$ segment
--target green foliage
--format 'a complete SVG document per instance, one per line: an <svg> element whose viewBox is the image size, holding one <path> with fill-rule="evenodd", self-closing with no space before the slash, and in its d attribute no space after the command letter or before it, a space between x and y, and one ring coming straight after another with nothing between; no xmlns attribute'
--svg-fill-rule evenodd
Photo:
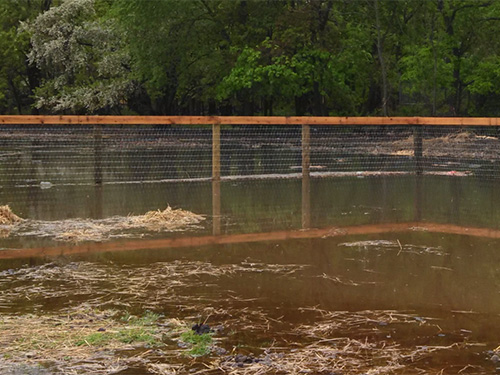
<svg viewBox="0 0 500 375"><path fill-rule="evenodd" d="M476 94L487 95L491 93L500 93L500 56L490 56L479 62L473 72L474 78L469 86L469 92Z"/></svg>
<svg viewBox="0 0 500 375"><path fill-rule="evenodd" d="M154 330L141 327L135 327L128 329L123 329L117 332L114 336L120 342L129 344L134 343L143 343L149 346L157 346L161 344L161 341L155 337L155 333Z"/></svg>
<svg viewBox="0 0 500 375"><path fill-rule="evenodd" d="M352 115L377 114L386 111L390 114L480 115L486 102L491 108L500 93L500 40L496 37L500 30L500 2L468 0L332 1L191 0L132 1L126 0L5 0L0 3L0 113L26 112L39 110L52 113L107 113L124 111L146 114L252 114Z"/></svg>
<svg viewBox="0 0 500 375"><path fill-rule="evenodd" d="M128 54L123 44L111 18L99 18L94 7L95 0L67 0L59 6L54 7L40 15L34 20L25 24L24 29L30 33L32 48L28 55L29 61L44 72L44 79L35 92L37 108L60 112L69 110L75 113L96 113L103 109L108 110L121 107L133 92L134 86L128 75ZM103 4L101 1L101 12Z"/></svg>
<svg viewBox="0 0 500 375"><path fill-rule="evenodd" d="M32 87L36 80L34 76L37 73L29 70L25 64L26 56L30 49L29 37L26 33L19 30L20 23L33 18L41 12L40 1L15 0L6 0L0 2L0 113L4 112L15 113L22 113L29 109L31 103Z"/></svg>

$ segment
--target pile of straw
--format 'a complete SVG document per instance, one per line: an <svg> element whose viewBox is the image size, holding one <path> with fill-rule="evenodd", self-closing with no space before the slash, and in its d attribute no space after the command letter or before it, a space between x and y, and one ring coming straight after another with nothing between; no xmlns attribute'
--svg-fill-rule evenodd
<svg viewBox="0 0 500 375"><path fill-rule="evenodd" d="M12 225L23 221L25 220L21 218L12 212L11 208L7 205L2 205L4 206L0 206L0 225Z"/></svg>
<svg viewBox="0 0 500 375"><path fill-rule="evenodd" d="M149 211L143 215L130 217L130 222L126 224L126 226L133 227L142 227L152 231L175 230L191 225L197 224L204 220L203 216L181 209L173 209L169 206L164 210Z"/></svg>
<svg viewBox="0 0 500 375"><path fill-rule="evenodd" d="M48 221L40 220L24 220L13 214L8 206L0 206L0 224L13 224L23 221L23 225L8 227L9 231L4 236L14 235L20 237L33 237L54 239L60 241L77 243L83 241L90 241L99 242L119 238L142 237L150 232L163 232L182 231L197 228L197 224L206 219L202 216L185 210L168 207L164 210L149 211L143 215L115 216L102 219L84 219L80 218Z"/></svg>

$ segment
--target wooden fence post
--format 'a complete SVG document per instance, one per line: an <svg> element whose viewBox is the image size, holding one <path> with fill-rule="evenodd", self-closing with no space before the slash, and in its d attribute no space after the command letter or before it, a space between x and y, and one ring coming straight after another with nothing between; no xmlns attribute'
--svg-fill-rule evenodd
<svg viewBox="0 0 500 375"><path fill-rule="evenodd" d="M93 128L94 148L94 181L96 185L102 185L103 180L102 169L102 125L95 124Z"/></svg>
<svg viewBox="0 0 500 375"><path fill-rule="evenodd" d="M413 131L414 135L414 147L415 167L415 171L417 175L422 175L423 173L423 130L422 126L415 126Z"/></svg>
<svg viewBox="0 0 500 375"><path fill-rule="evenodd" d="M310 125L302 125L302 140L301 144L302 148L302 228L305 229L310 228L311 224L311 219L310 190Z"/></svg>
<svg viewBox="0 0 500 375"><path fill-rule="evenodd" d="M220 180L221 175L220 152L221 148L220 147L220 134L221 130L220 128L220 124L213 124L212 127L212 180Z"/></svg>

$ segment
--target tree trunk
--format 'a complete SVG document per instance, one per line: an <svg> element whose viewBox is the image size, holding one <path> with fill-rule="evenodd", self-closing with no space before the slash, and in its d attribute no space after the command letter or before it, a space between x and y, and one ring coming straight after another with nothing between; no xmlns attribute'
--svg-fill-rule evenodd
<svg viewBox="0 0 500 375"><path fill-rule="evenodd" d="M378 0L374 0L375 16L377 36L377 53L381 69L382 81L382 113L384 117L388 115L387 109L388 95L388 90L387 75L384 57L383 56L383 46L381 33L381 29L380 18L379 13Z"/></svg>
<svg viewBox="0 0 500 375"><path fill-rule="evenodd" d="M433 85L432 100L432 104L431 115L434 116L436 115L436 111L437 91L437 54L434 41L435 18L433 16L432 21L431 32L430 36L430 40L433 56Z"/></svg>

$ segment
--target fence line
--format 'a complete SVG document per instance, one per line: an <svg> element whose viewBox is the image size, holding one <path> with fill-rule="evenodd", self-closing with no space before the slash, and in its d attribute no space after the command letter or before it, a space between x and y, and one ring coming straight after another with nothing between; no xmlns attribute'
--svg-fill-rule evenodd
<svg viewBox="0 0 500 375"><path fill-rule="evenodd" d="M500 118L474 117L338 117L334 116L328 117L300 116L95 116L73 115L0 115L0 124L62 125L81 124L94 125L98 124L105 125L210 125L214 124L225 125L328 125L333 126L337 125L370 126L392 125L459 126L500 126Z"/></svg>
<svg viewBox="0 0 500 375"><path fill-rule="evenodd" d="M412 130L413 136L413 154L415 162L414 174L420 175L424 173L423 159L423 138L424 126L500 127L500 118L448 117L305 117L263 116L90 116L68 115L0 115L0 130L2 125L67 125L87 125L93 129L93 155L94 183L100 186L103 182L103 157L104 152L103 135L103 125L206 125L211 126L212 140L211 144L212 162L211 178L215 181L221 181L221 125L260 125L293 126L301 129L301 175L303 179L303 190L307 192L310 188L309 183L311 164L311 127L316 125L323 126L401 126ZM307 212L308 202L305 198L303 202ZM310 218L304 216L303 220L306 225Z"/></svg>

